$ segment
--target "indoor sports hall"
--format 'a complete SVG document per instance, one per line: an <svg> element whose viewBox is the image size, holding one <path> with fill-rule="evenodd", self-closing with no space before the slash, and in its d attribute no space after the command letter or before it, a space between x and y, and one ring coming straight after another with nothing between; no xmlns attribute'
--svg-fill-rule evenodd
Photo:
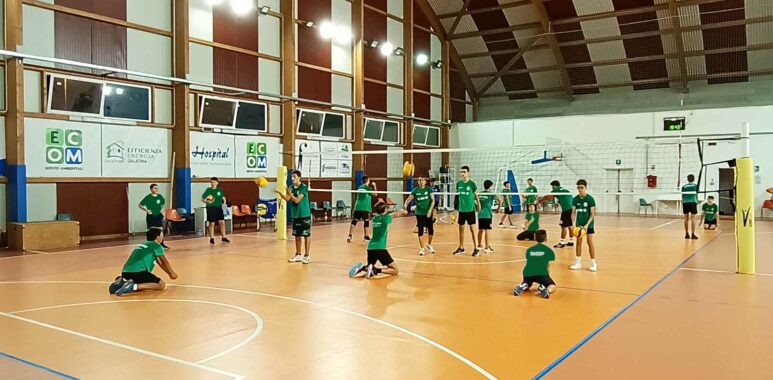
<svg viewBox="0 0 773 380"><path fill-rule="evenodd" d="M773 0L0 0L0 123L0 301L0 379L734 379L767 379L773 371L773 148Z"/></svg>

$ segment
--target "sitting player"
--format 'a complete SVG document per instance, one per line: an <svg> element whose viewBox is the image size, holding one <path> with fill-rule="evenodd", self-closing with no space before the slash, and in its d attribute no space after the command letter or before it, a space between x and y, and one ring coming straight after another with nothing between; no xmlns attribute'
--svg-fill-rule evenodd
<svg viewBox="0 0 773 380"><path fill-rule="evenodd" d="M526 250L526 264L523 270L523 282L513 289L513 296L518 296L530 288L535 283L539 284L538 290L541 296L547 299L556 289L556 285L549 275L549 262L555 260L555 254L551 248L544 244L547 238L547 234L545 230L537 230L535 233L537 244Z"/></svg>
<svg viewBox="0 0 773 380"><path fill-rule="evenodd" d="M536 204L532 203L527 205L527 213L525 217L526 220L523 227L524 231L520 232L516 237L518 241L522 241L526 240L531 241L535 240L535 234L539 229L539 221L540 215L537 211Z"/></svg>
<svg viewBox="0 0 773 380"><path fill-rule="evenodd" d="M165 289L166 283L152 273L156 261L172 280L179 278L164 255L164 249L161 245L163 238L163 234L162 229L152 228L147 231L146 235L147 241L139 245L135 248L126 262L122 270L122 275L116 278L109 288L110 294L115 294L120 296L125 294L147 290L151 290L160 291Z"/></svg>
<svg viewBox="0 0 773 380"><path fill-rule="evenodd" d="M717 227L717 220L718 206L714 202L714 196L708 196L707 203L703 204L702 209L704 216L704 229L711 230L715 230Z"/></svg>
<svg viewBox="0 0 773 380"><path fill-rule="evenodd" d="M375 215L372 220L372 239L368 242L367 259L367 265L360 263L355 264L349 271L349 277L354 277L360 273L365 273L365 278L368 279L379 274L396 275L399 273L399 269L387 249L388 226L392 221L392 213L386 213L387 205L382 200L373 206L373 211ZM399 210L393 213L400 215L405 215L408 213L404 210ZM377 262L381 263L382 267L376 267Z"/></svg>

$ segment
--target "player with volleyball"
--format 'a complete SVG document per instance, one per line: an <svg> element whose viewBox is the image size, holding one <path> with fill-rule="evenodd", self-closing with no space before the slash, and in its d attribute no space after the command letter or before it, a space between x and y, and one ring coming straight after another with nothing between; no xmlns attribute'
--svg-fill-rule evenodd
<svg viewBox="0 0 773 380"><path fill-rule="evenodd" d="M575 263L569 267L573 270L580 270L582 267L581 259L582 253L582 245L584 238L587 242L590 258L590 265L589 269L592 273L597 271L597 264L595 258L595 249L593 237L595 233L594 222L595 218L596 206L595 200L591 195L587 193L587 181L583 179L577 180L577 184L578 195L574 197L572 203L574 208L575 226L573 233L577 241Z"/></svg>
<svg viewBox="0 0 773 380"><path fill-rule="evenodd" d="M219 225L222 243L230 243L230 240L226 236L226 230L225 226L223 206L226 202L225 194L223 190L219 188L219 181L217 177L211 177L210 182L210 187L206 189L202 195L202 200L206 205L206 212L207 216L209 241L211 245L215 244L214 234L215 226L215 222Z"/></svg>
<svg viewBox="0 0 773 380"><path fill-rule="evenodd" d="M415 212L418 237L420 246L419 255L422 256L427 252L434 254L435 250L432 246L432 242L434 234L434 221L432 217L433 211L436 205L432 189L427 186L427 180L423 177L418 177L418 187L414 188L405 202L404 207L407 211L412 200L416 202ZM424 244L423 237L426 228L427 233L427 244Z"/></svg>

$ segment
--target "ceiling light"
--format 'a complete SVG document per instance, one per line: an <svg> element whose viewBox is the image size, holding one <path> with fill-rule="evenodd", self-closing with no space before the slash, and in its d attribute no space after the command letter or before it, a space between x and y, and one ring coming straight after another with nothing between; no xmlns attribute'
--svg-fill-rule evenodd
<svg viewBox="0 0 773 380"><path fill-rule="evenodd" d="M380 49L380 53L384 56L388 56L392 54L394 50L394 45L389 42L385 42L381 45Z"/></svg>
<svg viewBox="0 0 773 380"><path fill-rule="evenodd" d="M224 1L222 0L207 0L207 2L211 5L218 5L222 3Z"/></svg>
<svg viewBox="0 0 773 380"><path fill-rule="evenodd" d="M372 48L377 48L380 44L381 43L377 40L374 40L367 42L367 45Z"/></svg>
<svg viewBox="0 0 773 380"><path fill-rule="evenodd" d="M271 10L272 9L268 6L261 6L259 10L260 14L267 15Z"/></svg>
<svg viewBox="0 0 773 380"><path fill-rule="evenodd" d="M249 12L253 7L253 0L230 0L230 4L232 11L238 15L243 15Z"/></svg>
<svg viewBox="0 0 773 380"><path fill-rule="evenodd" d="M405 50L403 48L399 48L399 47L395 49L393 54L396 56L404 56L405 54Z"/></svg>
<svg viewBox="0 0 773 380"><path fill-rule="evenodd" d="M320 25L319 30L320 34L323 39L331 39L333 36L335 32L335 26L331 23L327 21L320 23Z"/></svg>
<svg viewBox="0 0 773 380"><path fill-rule="evenodd" d="M427 55L423 53L419 53L416 57L416 64L420 66L423 66L427 64L429 60L429 58Z"/></svg>
<svg viewBox="0 0 773 380"><path fill-rule="evenodd" d="M119 87L120 88L116 88L115 93L118 95L123 95L124 93L124 89Z"/></svg>
<svg viewBox="0 0 773 380"><path fill-rule="evenodd" d="M432 67L436 69L441 69L443 66L443 62L440 60L438 60L432 63Z"/></svg>
<svg viewBox="0 0 773 380"><path fill-rule="evenodd" d="M314 27L315 23L312 21L307 21L303 22L303 24L306 28L310 28Z"/></svg>
<svg viewBox="0 0 773 380"><path fill-rule="evenodd" d="M103 91L105 96L109 96L112 95L112 87L110 86L104 86L104 87Z"/></svg>
<svg viewBox="0 0 773 380"><path fill-rule="evenodd" d="M352 40L353 36L351 31L348 27L340 26L336 28L335 35L335 39L336 43L344 45L345 44L349 44Z"/></svg>

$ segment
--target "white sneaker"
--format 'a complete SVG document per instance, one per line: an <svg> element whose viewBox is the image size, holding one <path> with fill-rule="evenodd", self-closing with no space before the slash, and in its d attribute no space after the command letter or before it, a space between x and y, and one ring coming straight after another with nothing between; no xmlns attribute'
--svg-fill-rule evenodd
<svg viewBox="0 0 773 380"><path fill-rule="evenodd" d="M597 264L595 262L591 262L589 269L592 272L596 272L597 270Z"/></svg>
<svg viewBox="0 0 773 380"><path fill-rule="evenodd" d="M432 254L435 254L435 251L433 246L431 245L427 245L426 248L427 251Z"/></svg>
<svg viewBox="0 0 773 380"><path fill-rule="evenodd" d="M499 226L497 226L501 229L504 229L509 228L503 224L499 224Z"/></svg>
<svg viewBox="0 0 773 380"><path fill-rule="evenodd" d="M369 264L366 269L366 273L365 278L368 279L369 279L374 276L374 268L372 264Z"/></svg>
<svg viewBox="0 0 773 380"><path fill-rule="evenodd" d="M574 264L569 267L569 269L574 270L580 270L582 267L581 261L576 261Z"/></svg>
<svg viewBox="0 0 773 380"><path fill-rule="evenodd" d="M302 257L301 262L304 264L309 264L311 260L309 255L307 255Z"/></svg>
<svg viewBox="0 0 773 380"><path fill-rule="evenodd" d="M515 225L510 225L509 228L512 229L516 229L519 227Z"/></svg>
<svg viewBox="0 0 773 380"><path fill-rule="evenodd" d="M494 251L495 250L491 247L488 247L484 249L484 252L489 253L493 253Z"/></svg>
<svg viewBox="0 0 773 380"><path fill-rule="evenodd" d="M293 263L298 262L302 262L302 256L300 255L296 255L292 258L287 260L289 261L287 262Z"/></svg>
<svg viewBox="0 0 773 380"><path fill-rule="evenodd" d="M425 254L425 250L423 247L422 249L420 249L418 254L420 255L418 256L424 256Z"/></svg>

